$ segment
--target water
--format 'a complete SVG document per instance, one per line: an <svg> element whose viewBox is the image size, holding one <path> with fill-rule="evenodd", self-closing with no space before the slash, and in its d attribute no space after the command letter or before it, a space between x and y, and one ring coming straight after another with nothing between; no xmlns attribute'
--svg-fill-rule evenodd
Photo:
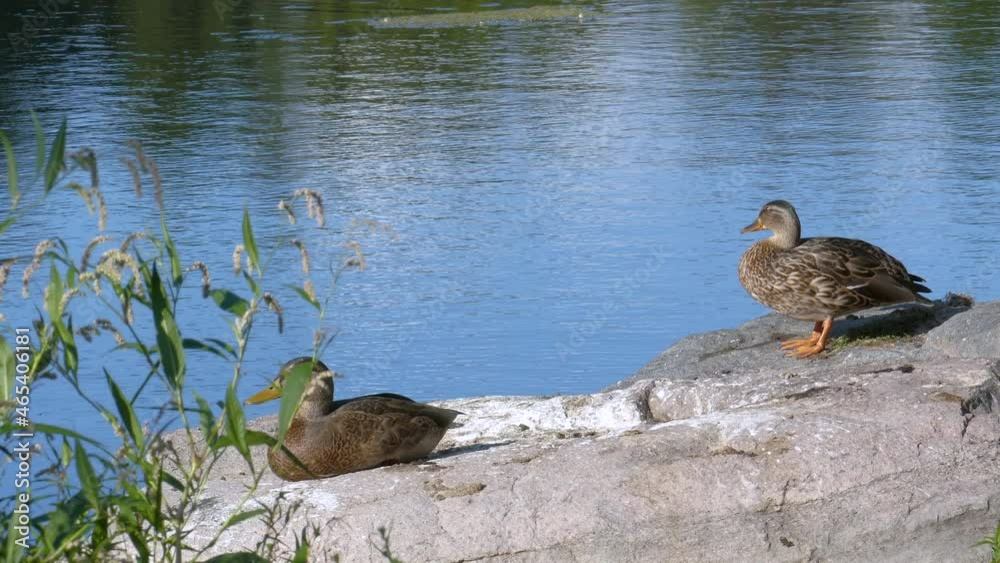
<svg viewBox="0 0 1000 563"><path fill-rule="evenodd" d="M46 21L26 52L0 45L0 122L29 164L33 141L27 109L34 108L50 130L68 116L71 147L92 146L101 157L101 181L110 205L109 232L117 236L159 224L151 197L136 201L128 172L117 160L130 153L124 141L139 138L165 178L168 217L187 263L200 258L210 266L216 287L243 289L229 272L244 207L249 208L264 248L293 235L310 245L315 266L327 266L354 235L363 243L370 268L344 276L335 295L331 323L340 333L324 360L348 376L337 383L339 396L390 390L425 400L489 394L590 393L630 374L686 334L733 326L767 312L742 292L735 264L755 237L738 234L765 201L782 197L797 205L806 233L860 237L885 247L928 281L938 298L948 291L966 291L983 300L1000 298L1000 118L997 113L1000 5L984 2L872 2L807 6L797 2L595 2L582 5L583 18L462 26L372 27L370 19L437 12L530 7L534 2L361 2L304 1L283 7L246 0L220 15L209 1L70 3ZM272 317L258 328L241 394L247 396L286 359L309 352L315 319L284 285L301 282L294 249L284 247L267 279L285 307L285 332L279 335ZM58 194L4 237L3 254L27 253L39 239L59 235L79 249L96 233L96 222L70 194ZM61 385L40 381L31 404L35 418L95 433L94 415ZM319 231L304 217L292 228L275 208L279 200L300 187L322 193L328 225ZM193 291L181 302L184 335L227 337L225 318ZM231 370L213 357L190 356L192 386L213 401L222 398ZM35 1L7 1L1 9L0 38L22 31L22 18L40 11ZM104 343L82 350L85 385L100 396ZM19 268L3 299L3 311L14 326L24 324L33 311L18 297ZM128 352L107 355L112 372L134 388L142 373ZM389 224L396 236L348 228L358 218ZM150 410L164 399L153 392L141 405ZM249 410L249 417L274 411L267 405Z"/></svg>

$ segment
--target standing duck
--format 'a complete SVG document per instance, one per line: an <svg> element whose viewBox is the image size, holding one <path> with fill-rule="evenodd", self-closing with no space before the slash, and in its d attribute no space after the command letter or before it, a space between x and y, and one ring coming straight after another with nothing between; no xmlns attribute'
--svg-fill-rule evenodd
<svg viewBox="0 0 1000 563"><path fill-rule="evenodd" d="M285 480L294 481L323 478L399 462L407 462L427 456L437 445L452 422L461 412L419 403L401 395L387 393L333 401L333 373L321 361L315 361L311 378L304 392L298 409L293 417L282 447L268 451L268 463L275 474ZM313 358L301 357L285 363L275 380L269 387L249 398L246 404L258 404L281 397L285 377L294 368L304 363L313 363Z"/></svg>
<svg viewBox="0 0 1000 563"><path fill-rule="evenodd" d="M880 248L862 240L831 237L801 238L801 224L794 208L788 201L776 200L764 205L755 221L740 231L744 233L766 229L772 231L772 236L755 243L742 256L739 266L739 278L746 291L757 301L788 317L816 322L811 337L784 341L781 347L797 358L806 358L822 352L828 343L834 318L874 307L907 302L931 303L919 294L932 291L920 283L926 280L909 273L902 263Z"/></svg>

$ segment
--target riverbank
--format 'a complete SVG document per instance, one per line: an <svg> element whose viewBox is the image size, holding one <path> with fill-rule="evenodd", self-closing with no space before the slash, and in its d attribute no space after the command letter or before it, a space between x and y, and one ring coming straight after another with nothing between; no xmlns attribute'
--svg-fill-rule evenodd
<svg viewBox="0 0 1000 563"><path fill-rule="evenodd" d="M394 553L403 561L681 561L770 560L978 561L986 548L972 549L1000 520L1000 301L974 305L954 296L930 309L905 308L838 323L832 350L808 362L784 358L776 339L808 333L809 325L768 315L735 329L694 335L672 346L634 376L592 395L545 397L485 397L440 403L464 412L430 459L312 482L285 483L268 472L255 500L269 506L279 498L303 503L288 527L289 535L308 523L322 523L324 532L313 548L338 553L349 561L382 561L376 549L378 527L390 529ZM245 463L236 456L223 460L194 519L198 524L189 540L196 545L228 518L245 489ZM252 549L263 533L261 521L251 518L226 533L212 552ZM274 427L274 416L251 421L251 427L268 430ZM256 463L267 463L258 447Z"/></svg>

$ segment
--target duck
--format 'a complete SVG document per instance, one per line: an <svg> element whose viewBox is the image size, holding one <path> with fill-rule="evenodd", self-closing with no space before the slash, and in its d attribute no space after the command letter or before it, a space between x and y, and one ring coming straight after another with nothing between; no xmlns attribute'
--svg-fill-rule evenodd
<svg viewBox="0 0 1000 563"><path fill-rule="evenodd" d="M247 399L246 404L259 404L281 397L285 379L292 370L305 363L313 363L312 376L305 389L299 406L292 419L281 447L269 449L268 464L277 476L288 481L320 479L397 463L404 463L426 457L437 445L460 412L417 402L405 396L392 393L381 393L334 401L334 373L322 362L309 357L300 357L285 363L270 386Z"/></svg>
<svg viewBox="0 0 1000 563"><path fill-rule="evenodd" d="M786 317L815 322L810 337L785 340L780 347L793 357L806 358L820 354L827 346L835 318L872 308L908 302L931 304L930 300L920 294L930 292L923 278L909 273L904 264L879 247L862 240L833 237L802 238L800 220L793 205L783 199L765 203L754 222L742 229L741 234L768 229L773 235L755 243L743 254L738 267L740 282L752 298Z"/></svg>

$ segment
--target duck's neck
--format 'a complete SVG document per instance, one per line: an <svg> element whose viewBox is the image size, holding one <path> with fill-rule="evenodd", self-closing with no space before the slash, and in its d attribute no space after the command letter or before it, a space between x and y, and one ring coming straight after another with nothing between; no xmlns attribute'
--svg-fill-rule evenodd
<svg viewBox="0 0 1000 563"><path fill-rule="evenodd" d="M776 247L782 250L789 250L797 246L800 242L800 227L795 224L792 228L784 229L778 232L774 232L772 236L767 240Z"/></svg>
<svg viewBox="0 0 1000 563"><path fill-rule="evenodd" d="M331 379L323 378L314 378L305 391L298 411L295 417L306 419L317 419L325 416L332 411L333 387Z"/></svg>
<svg viewBox="0 0 1000 563"><path fill-rule="evenodd" d="M305 397L302 402L296 415L297 418L310 419L316 419L324 417L332 411L332 403L330 398L325 399L314 397Z"/></svg>

